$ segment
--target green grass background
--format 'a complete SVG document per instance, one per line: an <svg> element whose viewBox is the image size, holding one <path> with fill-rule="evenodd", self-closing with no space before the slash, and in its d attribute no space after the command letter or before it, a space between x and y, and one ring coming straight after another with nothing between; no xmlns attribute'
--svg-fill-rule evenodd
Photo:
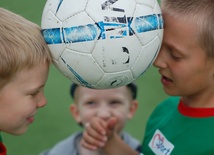
<svg viewBox="0 0 214 155"><path fill-rule="evenodd" d="M60 140L81 129L76 123L73 119L69 111L69 106L72 101L68 93L69 89L70 81L65 77L52 65L50 71L49 77L45 89L45 94L47 98L48 102L47 106L39 110L35 118L34 122L29 128L27 132L23 135L19 136L15 136L4 133L2 133L3 140L8 150L8 155L37 155L43 150L48 148L52 146ZM139 107L134 118L127 124L125 130L131 133L135 137L141 141L144 134L145 125L148 118L155 106L162 100L167 97L163 91L160 81L160 78L157 71L154 67L150 67L145 74L140 77L136 82L139 88L138 96L137 98L139 101ZM46 0L0 0L0 7L8 9L23 16L28 19L40 25L43 7L44 7Z"/></svg>

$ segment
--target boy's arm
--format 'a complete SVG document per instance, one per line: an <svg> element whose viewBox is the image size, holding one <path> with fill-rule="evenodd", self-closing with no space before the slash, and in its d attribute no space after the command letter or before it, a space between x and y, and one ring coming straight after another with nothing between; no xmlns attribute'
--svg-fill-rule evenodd
<svg viewBox="0 0 214 155"><path fill-rule="evenodd" d="M103 149L107 154L112 155L139 155L139 152L137 152L134 150L128 145L124 142L118 134L114 133L113 133L112 137L107 141L105 147L104 145Z"/></svg>
<svg viewBox="0 0 214 155"><path fill-rule="evenodd" d="M87 126L84 132L82 142L81 141L82 146L83 146L88 149L95 150L99 148L103 148L101 149L108 154L112 155L116 154L129 155L139 155L139 153L134 150L126 144L124 142L116 132L114 132L114 128L117 122L118 121L114 118L111 119L106 122L98 118L94 119L89 123L91 124Z"/></svg>

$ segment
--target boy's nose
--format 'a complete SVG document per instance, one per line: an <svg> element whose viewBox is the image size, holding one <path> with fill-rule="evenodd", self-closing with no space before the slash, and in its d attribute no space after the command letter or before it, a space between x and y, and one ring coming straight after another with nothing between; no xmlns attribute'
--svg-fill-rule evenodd
<svg viewBox="0 0 214 155"><path fill-rule="evenodd" d="M153 64L155 67L160 68L166 68L167 66L167 65L164 58L164 53L163 49L161 49L158 55Z"/></svg>
<svg viewBox="0 0 214 155"><path fill-rule="evenodd" d="M47 100L44 95L38 103L37 102L37 107L40 108L44 107L47 103Z"/></svg>
<svg viewBox="0 0 214 155"><path fill-rule="evenodd" d="M100 108L99 110L98 108L97 115L98 117L104 119L105 120L109 119L112 115L111 109L110 111L108 108Z"/></svg>

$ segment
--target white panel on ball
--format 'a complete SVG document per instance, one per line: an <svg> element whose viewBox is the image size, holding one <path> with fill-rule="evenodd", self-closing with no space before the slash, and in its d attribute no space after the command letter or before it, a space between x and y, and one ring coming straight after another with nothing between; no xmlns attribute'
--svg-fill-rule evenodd
<svg viewBox="0 0 214 155"><path fill-rule="evenodd" d="M139 71L142 70L143 72L142 71L141 75L144 74L144 73L152 63L156 57L158 53L160 46L161 41L159 37L155 37L151 42L144 46L143 47L138 58L135 62L134 66L131 69L131 70L133 74L134 78L138 78L139 76Z"/></svg>
<svg viewBox="0 0 214 155"><path fill-rule="evenodd" d="M100 88L107 88L118 87L118 85L125 85L131 82L134 77L133 76L131 72L131 70L127 70L125 71L118 72L112 73L105 73L103 77L97 84L99 87Z"/></svg>
<svg viewBox="0 0 214 155"><path fill-rule="evenodd" d="M141 44L136 36L132 36L128 38L119 38L114 40L110 39L109 38L109 43L112 44L121 45L119 46L113 46L105 45L105 43L104 43L107 39L106 40L102 40L97 43L95 48L92 54L94 58L95 58L97 62L102 68L105 72L110 73L120 72L121 71L128 70L132 67L140 53L141 52L142 44ZM131 44L133 46L126 47Z"/></svg>
<svg viewBox="0 0 214 155"><path fill-rule="evenodd" d="M78 81L83 83L87 85L87 86L94 85L101 79L104 74L103 70L101 69L92 56L93 55L77 52L66 49L62 54L61 57L60 65L64 68L62 69L66 71L64 72L71 73L67 75L73 75L71 79L70 77L71 80L75 78L72 78L78 76L77 81ZM90 83L89 83L86 81L90 81ZM76 72L77 71L79 72ZM85 78L82 78L83 77Z"/></svg>
<svg viewBox="0 0 214 155"><path fill-rule="evenodd" d="M137 0L135 1L139 4L145 5L143 6L148 6L152 8L154 8L157 4L158 6L160 5L156 2L158 1L152 0Z"/></svg>

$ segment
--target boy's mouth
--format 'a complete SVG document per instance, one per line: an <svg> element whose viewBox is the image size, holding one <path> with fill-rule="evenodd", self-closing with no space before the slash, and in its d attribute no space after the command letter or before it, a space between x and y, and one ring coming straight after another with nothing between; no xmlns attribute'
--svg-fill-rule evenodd
<svg viewBox="0 0 214 155"><path fill-rule="evenodd" d="M173 81L173 80L165 76L162 76L161 79L162 84L164 85L168 85L172 83Z"/></svg>
<svg viewBox="0 0 214 155"><path fill-rule="evenodd" d="M28 117L27 120L29 123L33 123L34 119L34 116L30 116L32 117Z"/></svg>
<svg viewBox="0 0 214 155"><path fill-rule="evenodd" d="M163 76L164 79L168 81L172 81L171 82L173 81L171 79L166 77L167 76Z"/></svg>

